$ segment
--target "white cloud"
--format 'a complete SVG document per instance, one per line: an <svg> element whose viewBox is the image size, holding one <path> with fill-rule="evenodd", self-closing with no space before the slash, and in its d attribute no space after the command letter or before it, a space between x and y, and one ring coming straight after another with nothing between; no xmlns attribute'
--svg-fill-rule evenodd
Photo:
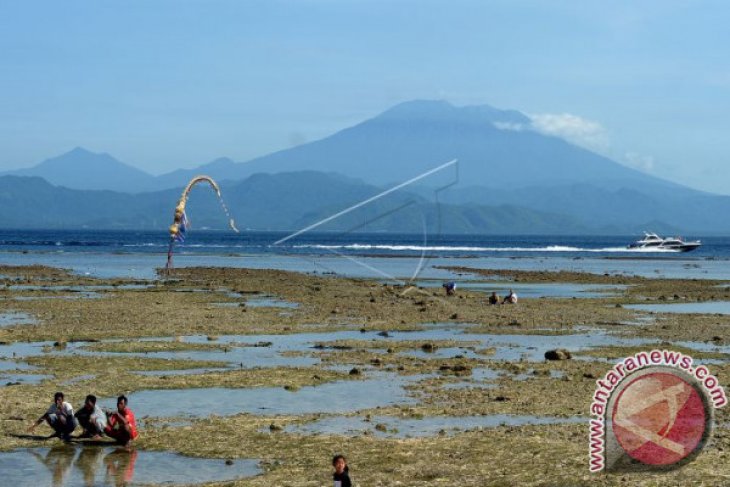
<svg viewBox="0 0 730 487"><path fill-rule="evenodd" d="M563 138L570 142L592 150L602 151L606 151L610 144L607 130L599 123L568 113L561 114L536 114L530 115L533 128L542 133Z"/></svg>
<svg viewBox="0 0 730 487"><path fill-rule="evenodd" d="M645 172L652 172L655 168L655 160L653 156L645 155L632 151L628 151L621 154L617 148L612 146L608 131L605 127L598 122L590 120L568 113L560 114L533 114L529 115L531 122L530 126L522 124L497 122L493 124L499 129L508 130L534 130L543 134L559 137L571 143L599 153L621 163L626 166Z"/></svg>
<svg viewBox="0 0 730 487"><path fill-rule="evenodd" d="M633 152L625 152L623 159L624 163L629 166L646 172L652 171L654 168L654 164L655 162L654 157L650 156L643 155Z"/></svg>

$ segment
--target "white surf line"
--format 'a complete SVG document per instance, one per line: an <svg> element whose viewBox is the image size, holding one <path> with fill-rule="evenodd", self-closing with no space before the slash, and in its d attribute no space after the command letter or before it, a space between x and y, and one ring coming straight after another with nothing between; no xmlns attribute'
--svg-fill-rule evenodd
<svg viewBox="0 0 730 487"><path fill-rule="evenodd" d="M350 212L398 190L415 182L453 165L457 163L458 159L454 159L413 178L395 186L378 194L317 222L287 236L273 243L273 245L278 245L309 231Z"/></svg>

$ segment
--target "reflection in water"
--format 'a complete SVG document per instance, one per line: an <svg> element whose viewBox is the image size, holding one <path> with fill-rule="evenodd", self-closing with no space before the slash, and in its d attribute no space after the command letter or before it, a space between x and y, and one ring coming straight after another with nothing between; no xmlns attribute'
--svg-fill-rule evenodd
<svg viewBox="0 0 730 487"><path fill-rule="evenodd" d="M70 471L76 451L74 448L67 445L60 445L52 448L48 451L45 457L36 452L32 452L37 459L47 467L52 477L52 485L55 487L64 485Z"/></svg>
<svg viewBox="0 0 730 487"><path fill-rule="evenodd" d="M81 472L83 479L84 487L93 487L95 479L103 458L103 448L83 448L77 458L75 464L76 468Z"/></svg>
<svg viewBox="0 0 730 487"><path fill-rule="evenodd" d="M80 453L76 456L77 450L72 445L62 445L49 449L45 457L36 451L30 450L30 453L46 466L51 474L53 487L61 487L66 486L73 464L81 474L84 487L94 487L98 471L103 459L103 463L106 467L106 479L105 484L123 487L133 480L134 474L134 467L138 452L132 449L118 448L104 454L104 449L99 447L89 447L81 449Z"/></svg>
<svg viewBox="0 0 730 487"><path fill-rule="evenodd" d="M259 473L258 460L242 459L225 462L220 459L192 458L169 452L138 450L86 444L80 448L70 445L61 445L53 448L21 449L8 452L0 452L0 484L16 487L71 487L122 486L156 484L191 484L227 481L253 476Z"/></svg>
<svg viewBox="0 0 730 487"><path fill-rule="evenodd" d="M122 487L133 480L134 472L134 468L137 457L137 451L133 449L129 450L123 448L119 448L107 454L104 458L104 463L106 466L106 480L108 484L118 487Z"/></svg>

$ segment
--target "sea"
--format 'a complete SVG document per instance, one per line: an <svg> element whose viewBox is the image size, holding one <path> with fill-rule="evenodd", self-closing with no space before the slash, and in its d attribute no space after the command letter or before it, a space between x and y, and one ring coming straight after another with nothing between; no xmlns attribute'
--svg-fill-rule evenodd
<svg viewBox="0 0 730 487"><path fill-rule="evenodd" d="M175 267L203 266L281 269L316 274L378 279L385 282L404 283L426 280L469 280L477 276L442 269L446 267L555 271L562 270L607 274L619 274L675 278L730 279L730 237L711 237L691 236L692 240L700 238L703 246L689 253L648 251L626 247L640 236L561 236L539 235L521 236L370 234L307 233L294 236L280 232L231 232L198 230L189 232L185 242L175 244L173 263ZM165 266L169 240L166 232L114 230L0 230L0 264L9 265L39 264L69 269L79 275L109 278L154 279L158 269Z"/></svg>

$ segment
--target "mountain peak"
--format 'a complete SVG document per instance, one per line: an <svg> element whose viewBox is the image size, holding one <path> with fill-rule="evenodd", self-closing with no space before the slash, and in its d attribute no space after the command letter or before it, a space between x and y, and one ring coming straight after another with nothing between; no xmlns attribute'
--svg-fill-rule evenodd
<svg viewBox="0 0 730 487"><path fill-rule="evenodd" d="M72 149L66 153L62 154L63 155L94 155L94 153L89 150L85 148L80 146L77 146Z"/></svg>
<svg viewBox="0 0 730 487"><path fill-rule="evenodd" d="M481 123L492 124L496 122L507 123L517 123L522 124L529 123L529 118L517 110L501 110L486 104L474 106L468 106L458 107L444 100L413 100L400 103L385 111L376 118L383 120L404 120L437 122Z"/></svg>
<svg viewBox="0 0 730 487"><path fill-rule="evenodd" d="M125 165L106 152L96 153L78 145L69 151L54 157L47 159L38 165L65 165L72 164L113 165Z"/></svg>
<svg viewBox="0 0 730 487"><path fill-rule="evenodd" d="M95 153L79 146L58 156L47 159L33 167L15 171L11 173L23 176L37 176L42 177L52 184L73 189L103 189L136 192L152 188L154 182L152 177L143 171L123 163L107 153Z"/></svg>

